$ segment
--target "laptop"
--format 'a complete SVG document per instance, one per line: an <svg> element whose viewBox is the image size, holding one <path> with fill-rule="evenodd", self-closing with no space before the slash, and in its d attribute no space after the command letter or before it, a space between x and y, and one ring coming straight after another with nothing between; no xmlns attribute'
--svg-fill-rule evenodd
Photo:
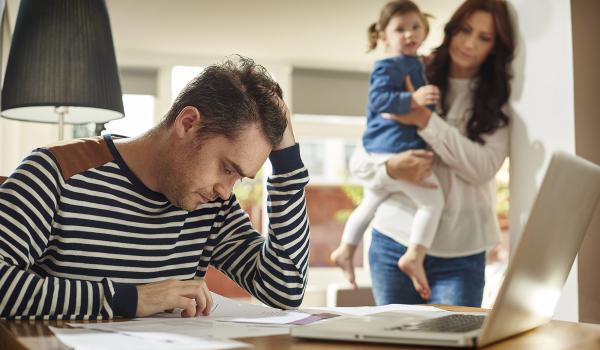
<svg viewBox="0 0 600 350"><path fill-rule="evenodd" d="M542 325L550 320L560 296L561 291L600 198L600 166L574 156L560 152L554 154L517 247L509 264L504 281L500 289L493 308L488 314L444 312L398 313L389 312L368 316L345 316L313 324L291 328L292 336L302 338L438 346L463 347L484 346Z"/></svg>

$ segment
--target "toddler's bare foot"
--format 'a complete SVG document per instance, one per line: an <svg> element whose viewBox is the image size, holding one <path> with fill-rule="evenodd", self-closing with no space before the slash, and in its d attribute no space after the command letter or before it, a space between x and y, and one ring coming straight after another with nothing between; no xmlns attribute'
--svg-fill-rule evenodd
<svg viewBox="0 0 600 350"><path fill-rule="evenodd" d="M355 291L358 287L355 281L355 277L353 263L353 258L356 247L352 245L344 243L341 243L330 255L331 261L336 265L341 268L346 278L350 283Z"/></svg>
<svg viewBox="0 0 600 350"><path fill-rule="evenodd" d="M426 251L425 247L418 245L411 245L403 256L399 259L397 264L399 269L405 273L410 277L417 292L425 301L431 298L431 292L424 268L423 263Z"/></svg>

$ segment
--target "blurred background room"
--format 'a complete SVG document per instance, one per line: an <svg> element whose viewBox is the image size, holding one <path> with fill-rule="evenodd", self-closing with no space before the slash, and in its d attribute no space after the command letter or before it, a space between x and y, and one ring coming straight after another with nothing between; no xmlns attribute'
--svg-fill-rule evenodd
<svg viewBox="0 0 600 350"><path fill-rule="evenodd" d="M372 303L368 265L364 247L368 247L369 229L355 259L358 283L363 293L348 297L349 288L340 270L329 261L329 254L339 243L345 221L362 196L362 186L348 171L349 156L360 141L365 125L365 114L370 71L374 61L383 57L382 48L367 54L367 27L376 20L386 0L352 1L232 0L107 0L123 96L124 118L101 124L65 125L65 139L92 136L101 132L130 136L140 135L159 121L181 89L205 67L233 54L248 56L267 68L282 87L285 99L292 111L294 131L311 178L306 194L311 232L309 283L303 306L334 306ZM592 110L587 100L575 98L576 92L585 90L585 84L598 84L600 76L597 66L599 57L597 45L575 40L578 20L588 18L582 2L562 0L510 0L515 17L518 48L514 64L513 96L511 100L511 161L507 160L497 176L497 213L502 229L502 244L488 253L483 307L491 307L509 260L511 246L517 242L552 151L587 152L598 159L599 140L584 144L582 140L592 139L590 128L599 132L597 112L594 118L583 112ZM17 121L0 118L0 175L8 175L34 147L56 142L56 125ZM599 291L598 283L585 287L576 262L555 316L561 319L576 320L586 313L583 298L600 305L591 291ZM264 184L271 168L266 164L257 177L236 186L235 193L257 229L265 233L266 221ZM442 41L444 25L462 0L415 0L421 10L431 14L429 35L420 53L426 55ZM248 294L212 268L206 279L211 290L229 297L248 298ZM4 69L19 4L19 0L5 1L6 10L2 36L2 63ZM577 60L586 60L581 52L592 47L597 80L593 82L574 67ZM600 264L589 252L584 267L580 255L579 268L590 274L589 266Z"/></svg>

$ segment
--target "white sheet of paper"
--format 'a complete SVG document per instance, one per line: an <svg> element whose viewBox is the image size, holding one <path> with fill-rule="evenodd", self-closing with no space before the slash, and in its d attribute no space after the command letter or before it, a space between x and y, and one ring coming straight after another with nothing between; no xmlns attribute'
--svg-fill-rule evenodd
<svg viewBox="0 0 600 350"><path fill-rule="evenodd" d="M279 325L283 325L303 319L310 316L310 314L296 311L287 311L260 305L251 304L251 303L234 300L211 292L213 301L213 306L209 316L200 316L196 318L202 319L233 322L262 324ZM170 313L163 313L155 315L153 318L180 318L180 309Z"/></svg>
<svg viewBox="0 0 600 350"><path fill-rule="evenodd" d="M68 325L73 327L123 333L130 332L158 332L193 337L208 337L222 339L232 339L287 334L291 331L288 327L259 326L247 324L220 322L196 318L181 318L159 319L139 319L131 321L103 323L69 323Z"/></svg>
<svg viewBox="0 0 600 350"><path fill-rule="evenodd" d="M317 312L327 312L342 315L348 315L363 316L392 311L393 312L446 312L445 310L431 306L416 305L396 304L388 304L390 305L355 307L321 307L307 308L300 310L313 313Z"/></svg>
<svg viewBox="0 0 600 350"><path fill-rule="evenodd" d="M171 333L147 331L121 333L117 333L106 330L102 331L92 329L80 328L59 328L50 326L49 328L59 340L69 347L78 350L187 350L194 349L198 350L207 349L214 349L218 350L223 349L246 348L250 345L241 342L223 339L193 337Z"/></svg>

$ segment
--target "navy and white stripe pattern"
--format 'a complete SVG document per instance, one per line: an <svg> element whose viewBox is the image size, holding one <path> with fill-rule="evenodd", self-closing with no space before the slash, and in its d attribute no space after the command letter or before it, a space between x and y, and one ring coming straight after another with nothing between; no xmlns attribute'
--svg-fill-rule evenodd
<svg viewBox="0 0 600 350"><path fill-rule="evenodd" d="M109 137L103 147L109 147L115 158L64 179L54 153L45 148L34 151L0 187L0 317L11 319L107 319L117 316L134 317L137 297L134 285L170 279L182 280L205 276L209 263L223 272L264 303L279 308L294 308L300 306L307 280L309 227L307 218L304 188L308 181L308 174L300 159L298 145L270 154L275 174L268 179L268 211L270 222L268 236L262 236L252 228L247 215L240 207L234 196L225 201L219 200L208 203L191 212L187 212L171 205L162 194L151 191L141 183L125 165Z"/></svg>

